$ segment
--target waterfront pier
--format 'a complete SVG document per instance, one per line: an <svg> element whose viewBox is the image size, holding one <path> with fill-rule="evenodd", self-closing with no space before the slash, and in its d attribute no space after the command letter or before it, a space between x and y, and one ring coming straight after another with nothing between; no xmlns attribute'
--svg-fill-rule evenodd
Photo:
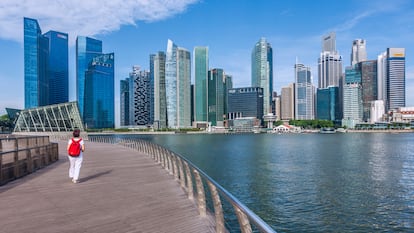
<svg viewBox="0 0 414 233"><path fill-rule="evenodd" d="M93 232L216 232L215 222L211 215L201 216L194 202L190 200L180 186L167 171L163 169L148 156L144 156L129 148L114 144L86 142L86 149L80 175L80 183L73 184L68 176L68 160L66 156L66 141L59 141L59 160L54 163L35 172L0 187L0 220L1 224L0 232Z"/></svg>

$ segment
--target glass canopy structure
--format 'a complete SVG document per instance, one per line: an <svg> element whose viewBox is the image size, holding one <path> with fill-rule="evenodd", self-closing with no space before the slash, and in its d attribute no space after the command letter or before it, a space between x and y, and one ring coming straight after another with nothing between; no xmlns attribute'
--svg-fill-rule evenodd
<svg viewBox="0 0 414 233"><path fill-rule="evenodd" d="M18 113L18 118L15 125L14 132L64 132L73 131L76 127L82 131L84 130L77 102L76 102L71 102L40 107L23 110Z"/></svg>

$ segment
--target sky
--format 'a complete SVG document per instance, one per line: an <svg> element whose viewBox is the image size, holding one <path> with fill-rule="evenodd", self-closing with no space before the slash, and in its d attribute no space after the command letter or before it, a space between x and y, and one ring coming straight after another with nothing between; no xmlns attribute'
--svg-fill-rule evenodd
<svg viewBox="0 0 414 233"><path fill-rule="evenodd" d="M226 74L233 75L233 87L247 87L251 85L251 53L256 42L264 36L273 48L274 91L280 92L281 88L294 82L294 65L296 61L310 67L313 78L313 84L317 86L318 75L317 64L322 45L322 37L332 32L336 32L336 43L338 52L343 58L343 67L350 66L350 56L353 39L366 39L367 60L376 60L377 56L391 47L406 48L406 106L414 106L414 1L408 0L349 0L339 1L317 0L308 1L298 0L282 1L276 0L93 0L0 0L0 51L2 55L0 62L0 114L5 114L5 107L24 109L24 62L23 39L23 17L37 19L43 34L50 30L69 33L69 101L76 101L75 84L75 42L77 36L89 36L103 41L103 53L115 52L115 99L116 125L119 125L119 82L127 77L133 66L137 65L145 70L149 70L149 56L159 51L166 51L168 39L192 53L195 46L207 46L209 50L209 68L223 68Z"/></svg>

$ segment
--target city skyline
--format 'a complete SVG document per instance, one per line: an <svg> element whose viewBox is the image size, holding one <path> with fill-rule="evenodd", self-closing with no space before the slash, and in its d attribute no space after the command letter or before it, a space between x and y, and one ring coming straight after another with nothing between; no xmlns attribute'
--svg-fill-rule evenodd
<svg viewBox="0 0 414 233"><path fill-rule="evenodd" d="M321 38L331 32L336 32L336 47L343 60L343 69L350 65L350 55L352 51L352 44L355 39L366 40L367 60L374 60L389 47L397 47L406 48L406 70L407 106L414 106L414 96L413 67L411 49L413 34L410 30L414 24L412 14L413 4L409 1L393 1L392 6L386 5L384 1L372 1L339 3L334 6L325 6L322 1L310 2L294 1L290 3L269 1L242 1L235 4L231 1L175 1L167 3L157 1L141 10L145 1L137 1L136 5L120 4L120 12L126 11L137 17L126 18L117 12L110 16L105 15L106 10L111 10L109 3L101 5L94 1L90 1L89 5L78 3L74 6L67 5L68 9L52 1L40 1L23 6L23 1L7 1L0 2L0 27L3 33L0 34L0 50L9 57L0 64L0 81L12 86L0 93L0 112L6 107L23 108L24 104L23 26L23 16L38 19L43 31L56 30L69 34L69 101L76 100L75 82L76 78L75 61L75 37L80 36L90 36L104 42L103 50L114 52L117 58L115 64L115 113L119 113L119 81L127 78L132 66L137 65L149 71L149 56L160 51L166 51L166 43L169 38L184 48L192 52L195 46L205 46L209 48L209 69L220 68L233 77L234 87L250 87L251 49L261 37L265 37L273 49L274 90L280 94L281 88L295 81L294 65L297 57L298 62L310 67L313 79L313 85L317 86L317 61L322 48ZM89 20L87 25L68 8L75 7ZM91 11L87 7L100 7L100 14ZM45 4L52 5L53 11L44 12ZM331 18L325 12L335 12ZM63 12L73 13L68 18ZM118 4L115 0L110 4Z"/></svg>

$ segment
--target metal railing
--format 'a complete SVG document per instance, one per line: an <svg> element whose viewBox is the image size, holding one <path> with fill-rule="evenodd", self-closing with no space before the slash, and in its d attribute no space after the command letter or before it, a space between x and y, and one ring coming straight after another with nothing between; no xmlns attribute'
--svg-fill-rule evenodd
<svg viewBox="0 0 414 233"><path fill-rule="evenodd" d="M200 216L206 216L210 214L207 209L209 201L213 207L212 213L215 219L216 232L220 233L230 231L226 228L225 215L225 211L223 211L223 206L222 201L226 201L232 208L232 213L236 215L239 228L242 233L247 233L255 231L270 233L277 232L252 211L216 182L200 169L182 156L154 143L145 140L135 139L119 139L111 137L105 137L95 136L89 138L90 141L104 143L116 143L148 155L158 163L174 177L185 191L189 199L194 200L197 204ZM211 200L206 199L211 197Z"/></svg>
<svg viewBox="0 0 414 233"><path fill-rule="evenodd" d="M0 137L0 186L13 180L34 172L39 169L44 167L58 160L59 159L58 150L58 143L50 143L48 136L25 136L8 135Z"/></svg>

